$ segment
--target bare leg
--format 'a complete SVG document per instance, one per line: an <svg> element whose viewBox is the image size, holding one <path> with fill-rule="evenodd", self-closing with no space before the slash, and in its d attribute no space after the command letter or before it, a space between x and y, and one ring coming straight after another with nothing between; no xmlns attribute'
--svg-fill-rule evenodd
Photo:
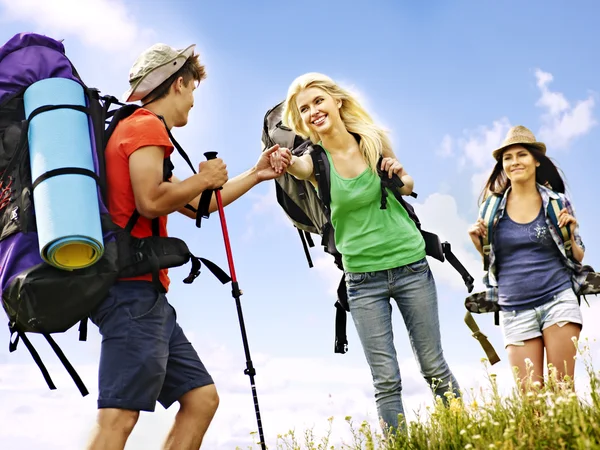
<svg viewBox="0 0 600 450"><path fill-rule="evenodd" d="M523 345L508 345L507 349L509 360L511 367L517 367L518 371L517 375L520 381L523 390L527 390L530 386L528 370L525 360L528 359L532 362L531 373L531 383L538 381L543 385L544 367L544 342L542 338L538 337L524 341Z"/></svg>
<svg viewBox="0 0 600 450"><path fill-rule="evenodd" d="M542 331L548 360L548 364L552 364L557 370L558 381L562 381L566 375L572 379L574 378L575 366L575 362L574 358L577 350L572 338L574 337L579 339L581 328L580 324L568 323L561 327L556 324L549 327Z"/></svg>
<svg viewBox="0 0 600 450"><path fill-rule="evenodd" d="M216 411L219 403L219 399L215 385L213 384L194 389L183 395L179 400L180 408L175 418L174 424L164 444L164 450L197 450L200 448L203 438Z"/></svg>
<svg viewBox="0 0 600 450"><path fill-rule="evenodd" d="M89 450L123 450L128 438L137 422L139 415L139 411L109 408L103 408L98 411L97 422L90 442L87 448Z"/></svg>

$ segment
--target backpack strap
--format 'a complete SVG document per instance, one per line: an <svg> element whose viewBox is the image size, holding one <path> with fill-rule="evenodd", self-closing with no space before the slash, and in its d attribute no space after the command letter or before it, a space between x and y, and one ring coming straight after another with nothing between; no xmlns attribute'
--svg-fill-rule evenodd
<svg viewBox="0 0 600 450"><path fill-rule="evenodd" d="M14 323L9 323L9 328L11 335L9 346L9 352L14 352L17 348L20 339L24 344L30 353L34 361L40 370L49 388L49 389L53 390L57 389L47 369L43 363L39 354L35 349L27 337L25 333L20 331L15 325ZM13 342L12 337L16 332L16 337Z"/></svg>
<svg viewBox="0 0 600 450"><path fill-rule="evenodd" d="M20 338L21 339L29 351L36 364L39 368L48 386L51 390L55 390L56 387L47 369L43 363L39 355L27 337L26 334L13 324L9 324L9 329L11 333L11 338L14 333L18 334L15 340L10 342L9 349L10 353L16 350ZM49 334L43 332L43 335L71 377L79 390L82 396L86 397L89 393L81 378L67 358L64 353Z"/></svg>
<svg viewBox="0 0 600 450"><path fill-rule="evenodd" d="M347 312L349 309L346 286L345 279L343 273L337 289L337 300L335 304L336 311L335 324L335 332L334 353L345 354L348 348L348 342L346 332Z"/></svg>
<svg viewBox="0 0 600 450"><path fill-rule="evenodd" d="M295 227L297 229L300 239L302 243L303 249L308 262L309 268L313 267L312 259L309 251L309 247L314 247L314 243L309 233L300 229Z"/></svg>
<svg viewBox="0 0 600 450"><path fill-rule="evenodd" d="M89 394L89 392L86 387L82 380L74 368L68 360L60 348L49 334L44 333L43 335L71 377L79 390L82 396L86 397L85 396Z"/></svg>
<svg viewBox="0 0 600 450"><path fill-rule="evenodd" d="M313 145L309 151L313 164L313 171L317 183L319 194L325 208L328 220L331 220L331 211L330 207L331 203L331 196L330 191L331 187L330 180L330 164L323 148L319 145Z"/></svg>
<svg viewBox="0 0 600 450"><path fill-rule="evenodd" d="M484 221L487 231L486 235L481 238L484 269L485 271L489 270L489 256L491 249L492 235L495 217L502 198L496 194L491 194L485 201L482 207L481 217Z"/></svg>
<svg viewBox="0 0 600 450"><path fill-rule="evenodd" d="M563 242L566 254L569 259L571 259L573 255L572 250L572 237L569 225L562 227L558 227L558 217L560 212L564 207L562 201L558 198L550 198L550 200L547 209L547 213L552 223L555 227L559 234Z"/></svg>
<svg viewBox="0 0 600 450"><path fill-rule="evenodd" d="M485 352L491 365L492 365L500 361L500 359L497 353L485 334L482 333L473 317L470 312L467 312L464 319L465 322L473 334L473 337L478 340Z"/></svg>
<svg viewBox="0 0 600 450"><path fill-rule="evenodd" d="M451 249L451 244L448 242L441 243L442 247L443 253L447 261L458 271L462 278L467 288L469 293L474 289L474 279L467 270L464 266L453 253Z"/></svg>

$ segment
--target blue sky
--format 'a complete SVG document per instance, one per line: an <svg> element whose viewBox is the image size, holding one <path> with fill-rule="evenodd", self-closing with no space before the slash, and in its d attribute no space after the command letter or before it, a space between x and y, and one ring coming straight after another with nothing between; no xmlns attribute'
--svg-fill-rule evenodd
<svg viewBox="0 0 600 450"><path fill-rule="evenodd" d="M414 179L419 198L413 201L424 227L450 241L455 252L481 284L481 263L465 231L477 214L476 195L493 164L491 153L511 125L524 124L548 145L548 153L564 171L587 248L585 262L600 267L600 241L593 226L599 218L595 206L595 190L586 188L595 177L600 157L593 146L600 136L597 108L600 74L597 52L599 7L592 1L577 3L577 8L558 1L455 2L329 1L318 4L267 1L225 2L88 0L84 1L0 0L0 44L19 32L32 31L63 39L68 54L87 84L118 96L127 89L127 73L137 54L157 41L181 48L195 42L209 74L197 93L189 125L173 134L197 163L209 149L220 152L232 177L253 166L260 153L260 135L264 113L283 98L293 78L308 71L321 71L358 93L373 116L390 131L396 154ZM340 274L318 247L311 252L317 266L309 270L297 234L276 204L272 181L258 186L226 210L237 274L244 293L242 301L267 441L273 444L277 435L291 428L324 427L328 416L334 416L334 437L345 439L344 415L375 420L370 374L353 327L349 321L350 352L345 355L333 355L334 287ZM25 348L9 355L7 329L0 330L0 386L0 440L23 448L81 449L94 420L99 339L94 327L88 343L78 343L75 331L56 337L93 392L83 400L41 340L32 337L59 383L59 391L50 393ZM249 446L255 422L238 322L229 287L223 287L206 271L191 287L181 283L188 269L173 269L170 299L178 311L179 321L214 376L221 395L221 407L206 437L206 448L228 449ZM438 286L444 352L461 385L466 389L486 384L480 359L484 354L463 323L465 287L449 265L431 262ZM199 231L186 217L170 218L169 232L186 240L193 251L227 267L218 217L214 214ZM394 310L395 332L407 410L423 408L432 402L414 362L403 323ZM158 409L154 415L143 414L128 449L154 448L166 432L175 411ZM508 390L511 382L500 331L489 316L476 317L503 360L493 368ZM598 314L597 298L591 298L592 309L584 306L584 335L594 339L600 335L591 323ZM183 160L174 158L179 179L190 174ZM592 352L597 358L599 345L592 343ZM586 388L584 376L578 382L582 391Z"/></svg>

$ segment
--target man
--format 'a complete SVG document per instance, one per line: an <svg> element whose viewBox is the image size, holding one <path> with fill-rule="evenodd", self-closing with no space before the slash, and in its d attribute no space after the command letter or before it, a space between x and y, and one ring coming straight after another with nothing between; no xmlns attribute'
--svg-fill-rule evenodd
<svg viewBox="0 0 600 450"><path fill-rule="evenodd" d="M160 290L153 283L151 274L118 281L103 302L93 313L91 319L99 328L102 338L99 378L98 418L88 450L123 449L138 419L140 411L154 411L156 400L166 408L176 401L181 405L173 426L164 443L164 449L199 449L204 435L217 409L219 398L211 377L176 321L175 311L165 297L169 284L168 271L164 269L159 272ZM152 219L158 219L159 236L166 236L167 216L176 211L195 218L186 205L197 207L202 191L223 187L221 194L224 206L231 203L260 182L279 176L269 165L269 156L278 146L264 152L254 167L229 181L226 166L220 158L200 163L198 174L181 181L173 177L168 182L163 179L163 162L174 151L166 129L185 126L194 103L194 91L205 77L205 72L193 45L180 51L163 44L157 44L144 51L133 65L129 77L130 88L123 100L130 102L141 100L142 107L118 124L106 147L108 208L114 222L124 228L135 209L141 214L131 234L138 238L152 236ZM215 211L217 207L213 196L209 211Z"/></svg>

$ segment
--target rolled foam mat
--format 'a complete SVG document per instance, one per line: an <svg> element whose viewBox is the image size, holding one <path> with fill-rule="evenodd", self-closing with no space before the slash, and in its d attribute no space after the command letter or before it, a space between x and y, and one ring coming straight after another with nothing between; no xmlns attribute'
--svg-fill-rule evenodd
<svg viewBox="0 0 600 450"><path fill-rule="evenodd" d="M92 177L78 174L64 174L51 177L38 184L33 193L40 256L48 263L60 269L70 270L88 267L100 259L104 250L96 183ZM91 140L88 117L85 113L72 109L57 109L40 113L33 117L29 125L29 149L32 180L51 170L69 167L81 168L94 171ZM48 78L32 84L24 93L24 102L26 117L39 107L49 105L73 105L86 106L83 88L77 82L63 78Z"/></svg>

